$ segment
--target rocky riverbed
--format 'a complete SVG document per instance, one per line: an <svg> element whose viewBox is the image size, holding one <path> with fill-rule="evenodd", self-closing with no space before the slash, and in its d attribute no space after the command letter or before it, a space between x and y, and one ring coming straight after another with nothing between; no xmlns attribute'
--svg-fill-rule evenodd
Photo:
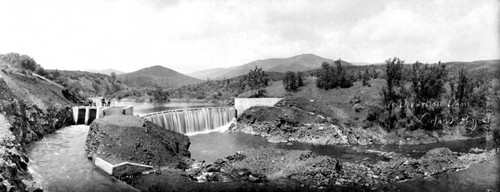
<svg viewBox="0 0 500 192"><path fill-rule="evenodd" d="M390 185L399 182L432 177L447 173L465 169L474 164L494 161L497 157L493 149L479 154L457 153L445 148L437 148L429 151L419 158L412 158L399 155L388 155L391 159L387 161L368 161L361 163L345 162L334 157L317 155L308 150L290 150L271 148L261 148L244 151L219 159L212 163L189 160L189 156L186 152L190 144L182 137L173 132L164 131L159 134L161 128L137 117L127 116L109 116L94 122L87 140L87 148L90 153L104 155L107 159L124 160L152 165L155 169L144 174L130 175L120 178L130 185L142 191L233 191L237 190L252 191L262 190L269 191L337 191L398 190L398 186ZM144 146L158 145L168 150L158 154L171 154L170 158L162 158L151 155L147 155L158 149L146 147L140 148ZM184 166L179 166L171 163L172 157L178 157ZM146 151L134 155L137 151ZM133 139L126 135L132 135L133 129Z"/></svg>

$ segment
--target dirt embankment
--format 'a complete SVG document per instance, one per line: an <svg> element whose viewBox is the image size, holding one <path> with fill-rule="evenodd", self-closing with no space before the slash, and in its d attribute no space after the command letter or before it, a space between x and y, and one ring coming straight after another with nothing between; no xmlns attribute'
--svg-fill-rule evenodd
<svg viewBox="0 0 500 192"><path fill-rule="evenodd" d="M40 139L44 135L53 132L57 129L72 123L71 106L73 102L67 99L63 93L64 89L34 75L28 72L24 72L13 69L0 63L0 95L0 112L2 120L0 124L2 128L0 140L0 191L33 191L41 188L40 184L33 181L32 177L28 171L27 164L29 160L23 151L23 146L28 143Z"/></svg>
<svg viewBox="0 0 500 192"><path fill-rule="evenodd" d="M189 138L185 135L168 130L136 116L112 115L94 121L91 125L86 142L86 151L89 157L97 156L114 164L125 162L131 162L149 165L157 168L167 166L174 168L187 168L187 164L189 163L190 153L188 149L190 144Z"/></svg>
<svg viewBox="0 0 500 192"><path fill-rule="evenodd" d="M232 131L239 131L262 136L267 138L271 143L295 141L314 144L330 145L333 144L357 144L361 145L376 144L396 144L400 145L407 144L425 144L448 140L467 139L459 130L448 132L444 131L438 132L427 132L422 130L408 131L403 129L389 132L380 127L363 128L359 126L349 125L342 123L330 118L324 118L323 116L292 106L283 106L279 107L253 107L245 111L238 119L237 124L230 129Z"/></svg>

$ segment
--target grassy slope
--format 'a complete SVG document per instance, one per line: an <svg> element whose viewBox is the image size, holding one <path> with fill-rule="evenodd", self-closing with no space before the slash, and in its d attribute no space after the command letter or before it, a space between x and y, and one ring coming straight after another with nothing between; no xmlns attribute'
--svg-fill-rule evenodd
<svg viewBox="0 0 500 192"><path fill-rule="evenodd" d="M97 96L101 96L107 93L111 93L116 91L119 89L124 89L128 87L126 85L118 81L113 84L110 76L102 74L83 71L59 71L60 73L59 77L56 78L55 81L69 88L75 86L82 91L82 96L88 97Z"/></svg>
<svg viewBox="0 0 500 192"><path fill-rule="evenodd" d="M291 96L286 99L287 104L293 104L305 110L314 112L346 122L350 120L362 120L366 115L366 110L356 113L353 108L355 104L350 102L356 95L361 99L361 104L366 106L374 104L381 99L380 91L385 84L385 81L381 79L373 79L369 81L371 87L363 86L360 81L354 83L352 87L344 89L338 89L324 90L316 87L316 77L309 77L307 80L306 85Z"/></svg>
<svg viewBox="0 0 500 192"><path fill-rule="evenodd" d="M30 105L36 105L42 109L46 109L47 107L52 106L61 107L65 105L71 105L72 103L65 98L62 93L63 87L54 85L54 82L49 81L36 75L30 74L31 73L25 74L19 70L10 67L6 64L0 61L0 68L2 68L2 71L0 71L0 75L6 83L14 95L16 95L18 99L22 100Z"/></svg>

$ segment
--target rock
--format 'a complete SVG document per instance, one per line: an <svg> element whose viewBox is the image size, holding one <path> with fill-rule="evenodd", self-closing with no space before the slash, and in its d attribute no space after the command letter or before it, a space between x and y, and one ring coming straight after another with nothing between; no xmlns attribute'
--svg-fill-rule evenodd
<svg viewBox="0 0 500 192"><path fill-rule="evenodd" d="M353 106L353 110L357 113L361 112L365 107L362 105L358 103Z"/></svg>
<svg viewBox="0 0 500 192"><path fill-rule="evenodd" d="M190 142L188 137L182 134L167 130L151 122L135 116L111 115L94 121L90 127L89 133L87 137L85 149L89 158L97 156L113 164L128 162L144 164L156 167L168 166L174 168L186 169L190 156L189 148Z"/></svg>
<svg viewBox="0 0 500 192"><path fill-rule="evenodd" d="M470 149L470 151L477 153L483 152L486 150L478 148L477 147L475 148Z"/></svg>

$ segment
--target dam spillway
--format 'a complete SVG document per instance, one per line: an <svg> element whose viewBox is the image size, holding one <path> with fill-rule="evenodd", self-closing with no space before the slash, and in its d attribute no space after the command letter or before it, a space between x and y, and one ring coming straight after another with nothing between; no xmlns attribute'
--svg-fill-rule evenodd
<svg viewBox="0 0 500 192"><path fill-rule="evenodd" d="M231 107L211 107L209 108L193 108L173 110L152 113L142 116L144 118L152 122L169 130L185 134L200 132L205 132L210 131L223 126L232 121L236 116L236 110Z"/></svg>

